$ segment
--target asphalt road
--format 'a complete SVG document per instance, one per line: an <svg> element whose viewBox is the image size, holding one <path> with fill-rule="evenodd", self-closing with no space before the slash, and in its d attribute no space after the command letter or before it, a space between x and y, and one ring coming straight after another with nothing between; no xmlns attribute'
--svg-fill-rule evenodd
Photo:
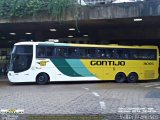
<svg viewBox="0 0 160 120"><path fill-rule="evenodd" d="M126 113L130 112L135 113L153 113L160 114L160 82L156 81L156 82L150 81L152 82L130 83L125 83L119 84L121 83L107 82L93 82L95 83L90 82L86 83L82 82L76 83L77 82L63 83L52 83L47 85L25 84L12 85L5 81L0 81L0 110L11 109L19 109L24 110L24 114L70 114L89 115L93 114L95 115L104 114Z"/></svg>

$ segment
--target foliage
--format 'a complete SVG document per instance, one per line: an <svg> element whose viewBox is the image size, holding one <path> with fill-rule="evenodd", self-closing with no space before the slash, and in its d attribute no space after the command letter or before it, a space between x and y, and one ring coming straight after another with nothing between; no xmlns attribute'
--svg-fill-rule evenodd
<svg viewBox="0 0 160 120"><path fill-rule="evenodd" d="M13 18L18 17L33 16L37 15L42 12L46 12L44 13L48 14L53 17L57 17L57 18L64 14L65 10L69 7L72 7L77 4L75 4L74 0L0 0L0 18Z"/></svg>

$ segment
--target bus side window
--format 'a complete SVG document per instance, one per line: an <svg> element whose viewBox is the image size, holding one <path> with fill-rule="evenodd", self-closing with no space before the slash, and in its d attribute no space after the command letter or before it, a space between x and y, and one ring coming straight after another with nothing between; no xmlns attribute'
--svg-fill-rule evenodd
<svg viewBox="0 0 160 120"><path fill-rule="evenodd" d="M37 47L37 57L39 58L43 58L47 55L45 55L46 50L45 52L45 47Z"/></svg>
<svg viewBox="0 0 160 120"><path fill-rule="evenodd" d="M149 59L154 60L156 60L157 59L156 55L157 51L155 50L153 50L149 52Z"/></svg>
<svg viewBox="0 0 160 120"><path fill-rule="evenodd" d="M156 60L156 50L145 50L146 54L146 58L149 60Z"/></svg>
<svg viewBox="0 0 160 120"><path fill-rule="evenodd" d="M78 56L78 48L68 48L68 57L73 58L77 58Z"/></svg>
<svg viewBox="0 0 160 120"><path fill-rule="evenodd" d="M133 51L132 49L131 56L132 54L132 59L134 59L137 60L135 59L139 60L144 59L148 59L146 57L146 53L144 49L134 49Z"/></svg>
<svg viewBox="0 0 160 120"><path fill-rule="evenodd" d="M118 56L117 51L116 49L112 49L110 48L106 50L106 58L113 59L119 58L119 54Z"/></svg>
<svg viewBox="0 0 160 120"><path fill-rule="evenodd" d="M113 54L112 49L106 49L106 58L110 59L113 58Z"/></svg>
<svg viewBox="0 0 160 120"><path fill-rule="evenodd" d="M102 49L100 48L98 49L97 50L97 57L100 58L105 58L106 57L105 50L103 47Z"/></svg>
<svg viewBox="0 0 160 120"><path fill-rule="evenodd" d="M129 51L126 49L118 49L117 52L119 56L120 59L129 59Z"/></svg>
<svg viewBox="0 0 160 120"><path fill-rule="evenodd" d="M79 54L79 58L86 58L87 56L87 49L85 48L79 48L78 50Z"/></svg>
<svg viewBox="0 0 160 120"><path fill-rule="evenodd" d="M117 48L116 53L119 59L123 59L124 57L123 50L122 49L118 49Z"/></svg>
<svg viewBox="0 0 160 120"><path fill-rule="evenodd" d="M130 50L131 59L138 59L138 55L137 51L133 49L134 50Z"/></svg>
<svg viewBox="0 0 160 120"><path fill-rule="evenodd" d="M57 48L56 51L56 56L61 58L65 57L64 58L68 57L68 52L67 48Z"/></svg>
<svg viewBox="0 0 160 120"><path fill-rule="evenodd" d="M145 55L143 54L145 54L143 50L142 50L138 52L138 59L145 59Z"/></svg>
<svg viewBox="0 0 160 120"><path fill-rule="evenodd" d="M139 50L138 55L138 59L147 59L147 54L146 50L142 49L143 50Z"/></svg>
<svg viewBox="0 0 160 120"><path fill-rule="evenodd" d="M93 58L96 57L96 49L94 48L89 48L87 54L88 59L89 58Z"/></svg>
<svg viewBox="0 0 160 120"><path fill-rule="evenodd" d="M129 59L129 54L127 50L123 50L122 59Z"/></svg>
<svg viewBox="0 0 160 120"><path fill-rule="evenodd" d="M55 48L53 47L50 47L46 48L46 56L49 57L54 57L55 55Z"/></svg>

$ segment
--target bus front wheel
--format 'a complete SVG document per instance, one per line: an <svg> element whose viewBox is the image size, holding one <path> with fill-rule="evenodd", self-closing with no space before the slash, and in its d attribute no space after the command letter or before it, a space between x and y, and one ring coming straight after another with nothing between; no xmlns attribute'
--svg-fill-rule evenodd
<svg viewBox="0 0 160 120"><path fill-rule="evenodd" d="M129 74L127 78L127 81L130 83L136 83L138 81L138 77L137 73L133 72Z"/></svg>
<svg viewBox="0 0 160 120"><path fill-rule="evenodd" d="M43 85L48 83L49 82L49 78L48 74L44 73L41 73L37 75L36 79L36 83L40 85Z"/></svg>
<svg viewBox="0 0 160 120"><path fill-rule="evenodd" d="M115 77L115 81L118 83L122 83L126 81L126 75L122 72L118 72L120 73L117 73Z"/></svg>

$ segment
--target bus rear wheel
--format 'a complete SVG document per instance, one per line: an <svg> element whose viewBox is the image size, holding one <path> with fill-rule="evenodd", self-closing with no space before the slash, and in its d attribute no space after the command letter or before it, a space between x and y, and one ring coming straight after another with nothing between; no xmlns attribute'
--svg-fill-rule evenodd
<svg viewBox="0 0 160 120"><path fill-rule="evenodd" d="M115 77L115 81L118 83L122 83L126 81L126 75L122 72L118 72L120 73L117 73Z"/></svg>
<svg viewBox="0 0 160 120"><path fill-rule="evenodd" d="M40 85L43 85L48 83L49 82L49 78L48 74L44 73L41 73L37 75L36 79L36 83Z"/></svg>
<svg viewBox="0 0 160 120"><path fill-rule="evenodd" d="M130 83L136 83L138 81L138 77L137 73L133 72L129 74L127 78L127 81Z"/></svg>

